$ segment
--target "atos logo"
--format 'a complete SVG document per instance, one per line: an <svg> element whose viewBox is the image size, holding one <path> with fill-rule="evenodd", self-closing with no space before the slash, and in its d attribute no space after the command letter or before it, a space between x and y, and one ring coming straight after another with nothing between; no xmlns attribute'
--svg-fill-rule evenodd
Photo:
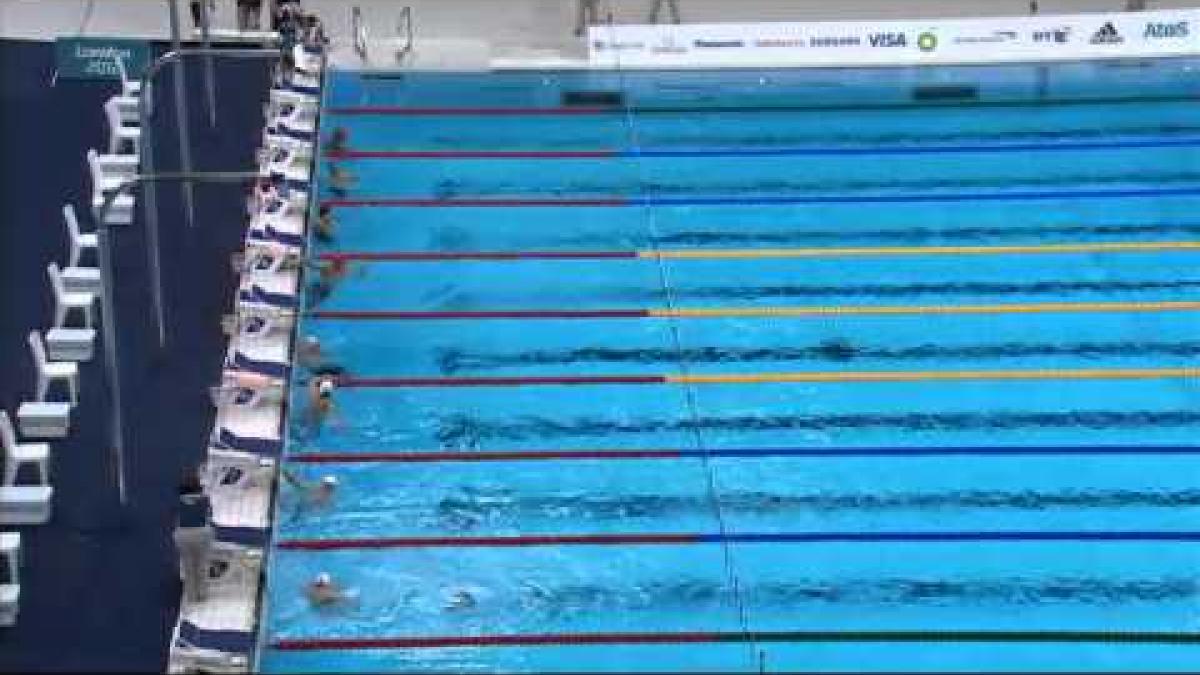
<svg viewBox="0 0 1200 675"><path fill-rule="evenodd" d="M1148 23L1144 32L1144 38L1162 39L1165 38L1185 38L1189 36L1189 26L1187 20L1173 23Z"/></svg>
<svg viewBox="0 0 1200 675"><path fill-rule="evenodd" d="M873 33L868 36L868 41L871 47L884 47L888 48L897 47L907 47L906 35L903 33Z"/></svg>

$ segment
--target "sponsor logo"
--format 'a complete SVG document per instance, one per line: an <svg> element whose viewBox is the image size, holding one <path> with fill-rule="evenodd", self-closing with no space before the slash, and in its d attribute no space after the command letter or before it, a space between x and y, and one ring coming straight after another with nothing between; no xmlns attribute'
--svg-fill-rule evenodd
<svg viewBox="0 0 1200 675"><path fill-rule="evenodd" d="M646 45L642 42L610 42L603 40L598 40L593 42L593 46L596 51L617 51L644 50Z"/></svg>
<svg viewBox="0 0 1200 675"><path fill-rule="evenodd" d="M1008 31L996 30L987 35L969 36L960 36L953 39L955 44L970 44L993 43L999 43L1013 41L1017 39L1017 33L1014 31Z"/></svg>
<svg viewBox="0 0 1200 675"><path fill-rule="evenodd" d="M922 33L918 36L917 43L919 49L924 52L929 52L935 50L938 44L937 36L932 32L927 31Z"/></svg>
<svg viewBox="0 0 1200 675"><path fill-rule="evenodd" d="M1068 42L1071 29L1068 27L1061 27L1051 29L1035 31L1031 35L1035 43L1053 43L1064 44Z"/></svg>
<svg viewBox="0 0 1200 675"><path fill-rule="evenodd" d="M905 33L873 33L868 35L868 42L870 46L875 47L891 48L898 47L907 47L907 39Z"/></svg>
<svg viewBox="0 0 1200 675"><path fill-rule="evenodd" d="M744 40L695 40L694 45L698 48L740 48L745 46Z"/></svg>
<svg viewBox="0 0 1200 675"><path fill-rule="evenodd" d="M1190 36L1189 25L1187 21L1181 21L1172 23L1147 23L1144 33L1144 38L1151 39L1176 38L1184 38Z"/></svg>
<svg viewBox="0 0 1200 675"><path fill-rule="evenodd" d="M659 44L651 48L651 53L662 54L680 54L688 52L687 46L676 43L674 36L668 35L664 35Z"/></svg>
<svg viewBox="0 0 1200 675"><path fill-rule="evenodd" d="M818 36L809 38L809 47L820 48L860 46L863 42L860 36Z"/></svg>
<svg viewBox="0 0 1200 675"><path fill-rule="evenodd" d="M1115 45L1124 43L1124 39L1119 32L1111 22L1107 22L1097 30L1090 40L1091 44L1102 45Z"/></svg>
<svg viewBox="0 0 1200 675"><path fill-rule="evenodd" d="M806 41L802 38L789 38L787 39L764 39L756 40L753 46L763 48L801 48L806 46Z"/></svg>

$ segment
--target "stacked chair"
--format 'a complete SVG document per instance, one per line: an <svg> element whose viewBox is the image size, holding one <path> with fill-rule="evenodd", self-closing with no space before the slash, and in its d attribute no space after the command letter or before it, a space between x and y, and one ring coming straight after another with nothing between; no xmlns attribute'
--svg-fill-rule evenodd
<svg viewBox="0 0 1200 675"><path fill-rule="evenodd" d="M0 483L0 525L39 525L51 519L53 494L51 464L52 441L70 436L72 409L80 403L81 365L93 358L99 319L96 308L102 282L99 266L97 233L83 229L74 205L66 204L61 211L68 244L64 260L49 262L46 267L48 289L53 299L53 313L49 325L29 331L27 341L35 375L30 399L21 403L14 415L0 409L0 449L3 453L3 477ZM85 211L94 221L106 194L137 173L140 130L136 125L137 99L141 84L129 79L119 58L116 63L122 82L120 94L110 98L102 108L109 127L108 155L91 151L86 155L92 184L92 208ZM20 534L0 531L0 626L12 625L17 622L20 593ZM111 224L130 224L133 218L134 198L129 194L117 199L108 215Z"/></svg>

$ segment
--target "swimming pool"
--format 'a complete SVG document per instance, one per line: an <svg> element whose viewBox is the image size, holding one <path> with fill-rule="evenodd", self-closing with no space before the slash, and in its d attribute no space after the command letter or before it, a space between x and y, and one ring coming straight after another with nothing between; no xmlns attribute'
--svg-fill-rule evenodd
<svg viewBox="0 0 1200 675"><path fill-rule="evenodd" d="M340 416L316 431L299 427L305 387L295 386L287 462L296 475L340 479L333 506L300 510L295 492L283 490L270 565L261 665L265 671L980 670L1189 670L1197 660L1196 609L1200 594L1197 459L1200 254L1200 73L1190 61L1037 67L701 73L330 74L321 126L349 130L349 150L333 159L358 178L345 194L320 193L337 218L336 241L313 250L351 261L351 274L321 304L309 304L301 329L349 371L335 395ZM323 570L357 593L357 601L331 611L309 609L301 589Z"/></svg>

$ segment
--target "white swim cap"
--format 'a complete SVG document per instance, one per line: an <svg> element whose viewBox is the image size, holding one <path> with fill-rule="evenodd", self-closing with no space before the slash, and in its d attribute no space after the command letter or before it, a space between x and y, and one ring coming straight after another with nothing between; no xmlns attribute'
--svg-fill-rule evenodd
<svg viewBox="0 0 1200 675"><path fill-rule="evenodd" d="M328 487L336 487L339 482L336 477L331 475L326 475L321 480L321 484Z"/></svg>
<svg viewBox="0 0 1200 675"><path fill-rule="evenodd" d="M331 394L334 388L334 384L332 380L327 379L323 379L320 383L318 387L319 392L323 395Z"/></svg>
<svg viewBox="0 0 1200 675"><path fill-rule="evenodd" d="M323 586L331 585L332 581L330 574L323 572L316 576L314 584L318 585Z"/></svg>
<svg viewBox="0 0 1200 675"><path fill-rule="evenodd" d="M315 336L309 335L304 338L304 343L310 345L314 345L319 343L319 339Z"/></svg>

